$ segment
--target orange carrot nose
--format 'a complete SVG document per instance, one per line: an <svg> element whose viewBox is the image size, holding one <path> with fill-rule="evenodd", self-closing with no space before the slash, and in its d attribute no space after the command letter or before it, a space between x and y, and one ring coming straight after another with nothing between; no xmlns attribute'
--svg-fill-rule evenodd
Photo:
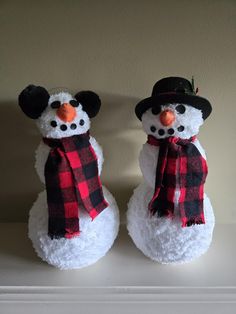
<svg viewBox="0 0 236 314"><path fill-rule="evenodd" d="M57 115L61 120L65 122L69 122L73 121L76 115L76 111L75 108L68 103L63 103L57 110Z"/></svg>
<svg viewBox="0 0 236 314"><path fill-rule="evenodd" d="M165 126L169 126L170 125L175 121L175 117L174 113L170 110L167 109L167 110L162 111L160 115L160 119L161 123Z"/></svg>

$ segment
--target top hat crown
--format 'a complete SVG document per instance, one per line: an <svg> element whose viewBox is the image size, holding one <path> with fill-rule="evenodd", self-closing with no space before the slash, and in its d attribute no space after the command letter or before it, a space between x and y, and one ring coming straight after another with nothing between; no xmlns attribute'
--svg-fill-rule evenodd
<svg viewBox="0 0 236 314"><path fill-rule="evenodd" d="M158 95L168 93L185 93L189 94L196 95L194 88L190 82L186 79L178 77L171 77L169 78L164 78L157 82L154 86L152 92L152 97Z"/></svg>

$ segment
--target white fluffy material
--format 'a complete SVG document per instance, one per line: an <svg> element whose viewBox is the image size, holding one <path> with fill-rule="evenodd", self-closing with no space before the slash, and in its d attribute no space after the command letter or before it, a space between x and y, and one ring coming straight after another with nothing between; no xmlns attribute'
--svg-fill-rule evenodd
<svg viewBox="0 0 236 314"><path fill-rule="evenodd" d="M85 133L89 130L90 126L90 120L87 114L83 109L81 104L77 107L75 107L76 115L75 119L71 122L65 122L60 119L56 114L57 109L51 108L50 104L54 101L59 101L62 103L68 103L69 101L75 99L69 93L65 92L61 92L50 96L49 100L49 104L42 114L37 120L36 123L43 137L54 138L62 138ZM72 130L69 126L73 123L77 124L77 128ZM62 131L60 128L62 124L67 126L67 131ZM57 121L57 127L51 127L51 121ZM84 125L81 126L79 123L81 119L84 120Z"/></svg>
<svg viewBox="0 0 236 314"><path fill-rule="evenodd" d="M144 182L137 187L128 205L127 219L128 223L127 227L130 235L137 247L147 256L152 259L161 263L182 263L191 261L206 252L211 242L215 221L214 215L210 201L206 195L204 195L204 211L206 223L201 225L195 225L188 227L182 228L178 210L178 203L180 194L179 190L175 190L175 196L174 200L175 204L174 220L164 217L159 219L157 215L151 216L148 210L148 205L154 193L156 170L158 160L159 148L155 146L145 143L140 153L139 160L140 168L144 178ZM171 104L162 106L162 110L169 109L175 114L175 121L169 127L163 126L160 120L160 113L156 115L152 113L151 109L147 110L142 117L142 124L145 132L159 138L165 138L170 136L167 131L171 128L175 130L173 136L185 139L195 135L199 132L199 128L203 124L202 111L184 104L186 110L182 115L175 109L178 104ZM205 152L198 140L194 140L194 144L198 149L202 156L206 159ZM166 132L161 137L158 133L158 129L162 129ZM184 131L180 132L176 129L180 126L184 126ZM151 126L155 126L155 132L151 131Z"/></svg>
<svg viewBox="0 0 236 314"><path fill-rule="evenodd" d="M105 198L110 205L92 221L88 213L80 212L80 236L70 239L60 238L62 239L51 239L48 235L48 212L46 198L46 191L40 193L30 212L28 229L30 238L33 244L33 246L39 257L50 264L61 269L75 269L84 267L94 263L106 254L113 244L114 241L117 236L119 227L119 212L115 200L109 191L103 186L103 190Z"/></svg>
<svg viewBox="0 0 236 314"><path fill-rule="evenodd" d="M127 226L129 233L135 244L146 256L153 260L164 264L189 262L200 256L207 251L211 243L215 220L211 204L209 199L205 194L204 199L204 212L206 223L201 225L194 225L190 227L182 228L180 219L178 215L172 220L168 218L159 218L155 215L151 216L148 210L148 204L154 192L154 190L144 182L137 187L134 191L134 193L129 202L127 216Z"/></svg>
<svg viewBox="0 0 236 314"><path fill-rule="evenodd" d="M39 177L41 182L45 184L45 179L44 170L47 159L51 148L42 141L40 141L40 143L35 152L35 168L37 173Z"/></svg>

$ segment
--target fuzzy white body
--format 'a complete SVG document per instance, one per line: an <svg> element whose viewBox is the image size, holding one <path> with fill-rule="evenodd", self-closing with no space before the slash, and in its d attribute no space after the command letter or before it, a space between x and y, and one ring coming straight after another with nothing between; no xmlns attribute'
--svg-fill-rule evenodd
<svg viewBox="0 0 236 314"><path fill-rule="evenodd" d="M204 208L205 224L198 225L182 228L181 221L178 210L179 191L175 191L175 206L174 219L166 218L160 218L155 215L151 215L148 209L148 205L154 193L156 169L158 159L159 147L145 143L140 153L139 160L140 168L142 172L144 181L135 189L133 195L130 200L128 205L127 220L127 226L129 233L135 244L145 255L155 261L166 264L171 263L180 263L189 262L200 256L207 251L211 243L213 231L215 223L215 219L212 207L209 199L205 193L204 198ZM153 120L154 118L149 111L143 115L143 127L146 133L150 135L149 126L154 124ZM183 138L187 138L197 133L198 129L193 129L189 128L185 128L186 132ZM198 149L202 156L206 159L205 152L197 139L194 144ZM158 121L155 125L157 129L161 127ZM187 108L187 114L189 109L193 112L197 109L191 108ZM175 136L180 136L177 131Z"/></svg>
<svg viewBox="0 0 236 314"><path fill-rule="evenodd" d="M105 210L96 217L93 221L87 213L83 212L79 212L80 236L70 239L60 238L62 239L51 239L48 235L48 211L46 197L46 191L41 192L30 211L29 220L29 237L38 256L48 263L61 269L72 269L84 267L94 263L106 254L111 247L118 233L119 225L119 214L116 202L110 192L103 186L104 196L109 205ZM38 174L42 182L45 183L44 172L44 167L50 150L48 146L41 142L36 152L36 162L35 166ZM98 158L98 164L99 174L101 173L103 160L103 156L101 148L92 136L90 142Z"/></svg>

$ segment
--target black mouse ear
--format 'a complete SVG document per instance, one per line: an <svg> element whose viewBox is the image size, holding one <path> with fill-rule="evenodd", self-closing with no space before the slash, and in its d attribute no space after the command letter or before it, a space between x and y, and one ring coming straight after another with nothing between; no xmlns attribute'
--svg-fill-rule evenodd
<svg viewBox="0 0 236 314"><path fill-rule="evenodd" d="M95 92L89 91L83 91L79 92L74 96L77 101L82 105L83 109L88 115L91 118L95 117L98 113L100 109L101 105L101 101L99 97Z"/></svg>
<svg viewBox="0 0 236 314"><path fill-rule="evenodd" d="M46 89L40 86L28 85L20 94L18 98L18 103L24 113L29 117L33 119L35 119L39 118L42 113L48 105L48 101L50 96Z"/></svg>

